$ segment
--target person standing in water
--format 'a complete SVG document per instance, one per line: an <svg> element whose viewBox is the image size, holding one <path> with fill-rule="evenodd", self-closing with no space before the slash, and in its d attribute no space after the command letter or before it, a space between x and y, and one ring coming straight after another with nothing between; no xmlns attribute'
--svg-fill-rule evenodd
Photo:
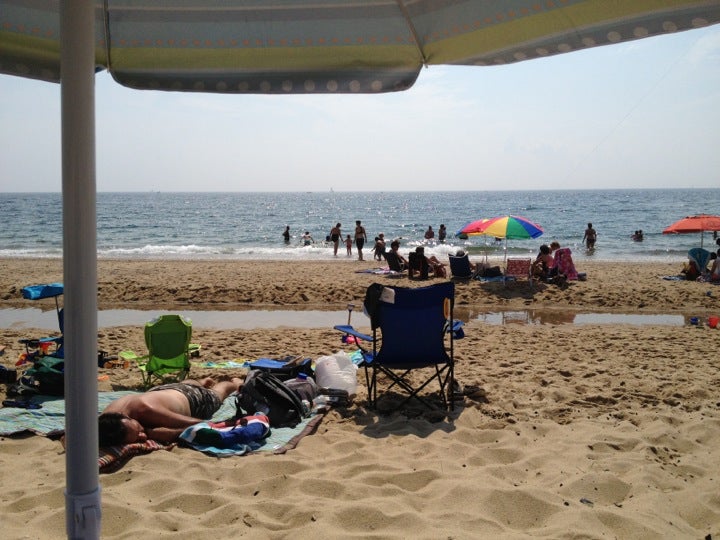
<svg viewBox="0 0 720 540"><path fill-rule="evenodd" d="M361 224L361 220L356 220L355 235L355 242L358 252L358 260L363 261L363 255L362 250L364 245L367 241L367 237L365 229Z"/></svg>
<svg viewBox="0 0 720 540"><path fill-rule="evenodd" d="M333 243L334 256L338 256L337 255L339 244L341 237L341 223L338 222L335 226L331 228L330 233L330 238Z"/></svg>
<svg viewBox="0 0 720 540"><path fill-rule="evenodd" d="M286 244L290 242L290 228L288 224L282 234L282 235Z"/></svg>
<svg viewBox="0 0 720 540"><path fill-rule="evenodd" d="M587 249L590 250L594 249L595 241L596 243L597 231L593 227L592 223L588 223L584 234L583 241L586 245Z"/></svg>

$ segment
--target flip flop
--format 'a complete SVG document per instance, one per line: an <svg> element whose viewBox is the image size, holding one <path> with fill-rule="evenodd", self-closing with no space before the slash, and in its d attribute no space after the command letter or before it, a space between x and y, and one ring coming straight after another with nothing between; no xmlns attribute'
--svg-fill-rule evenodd
<svg viewBox="0 0 720 540"><path fill-rule="evenodd" d="M34 410L41 409L42 405L28 401L24 401L7 399L2 402L3 407L11 407L29 409Z"/></svg>
<svg viewBox="0 0 720 540"><path fill-rule="evenodd" d="M9 387L7 391L7 396L28 396L37 395L40 391L34 386L29 385L21 378L16 382Z"/></svg>

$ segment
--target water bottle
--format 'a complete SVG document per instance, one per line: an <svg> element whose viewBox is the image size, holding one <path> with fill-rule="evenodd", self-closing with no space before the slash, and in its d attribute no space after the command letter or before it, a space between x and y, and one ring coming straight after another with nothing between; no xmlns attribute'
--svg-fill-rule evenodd
<svg viewBox="0 0 720 540"><path fill-rule="evenodd" d="M320 410L323 410L328 407L328 396L320 394L316 396L313 400L313 412L316 412Z"/></svg>

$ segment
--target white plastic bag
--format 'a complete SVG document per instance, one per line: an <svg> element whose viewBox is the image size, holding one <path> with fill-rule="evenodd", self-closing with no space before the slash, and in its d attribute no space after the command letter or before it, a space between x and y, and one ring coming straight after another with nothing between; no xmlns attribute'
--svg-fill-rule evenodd
<svg viewBox="0 0 720 540"><path fill-rule="evenodd" d="M349 355L344 351L339 351L332 355L319 357L315 362L315 378L318 386L328 388L346 390L350 396L356 394L357 390L357 367L352 361Z"/></svg>

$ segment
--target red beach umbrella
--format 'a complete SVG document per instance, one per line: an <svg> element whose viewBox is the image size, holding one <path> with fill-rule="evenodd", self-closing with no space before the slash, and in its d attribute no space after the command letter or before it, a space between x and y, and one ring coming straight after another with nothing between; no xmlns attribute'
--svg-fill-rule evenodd
<svg viewBox="0 0 720 540"><path fill-rule="evenodd" d="M710 232L720 231L720 216L703 214L692 216L688 216L674 223L663 230L663 234L682 234L701 233L701 241L700 248L703 244L703 233L707 231Z"/></svg>

